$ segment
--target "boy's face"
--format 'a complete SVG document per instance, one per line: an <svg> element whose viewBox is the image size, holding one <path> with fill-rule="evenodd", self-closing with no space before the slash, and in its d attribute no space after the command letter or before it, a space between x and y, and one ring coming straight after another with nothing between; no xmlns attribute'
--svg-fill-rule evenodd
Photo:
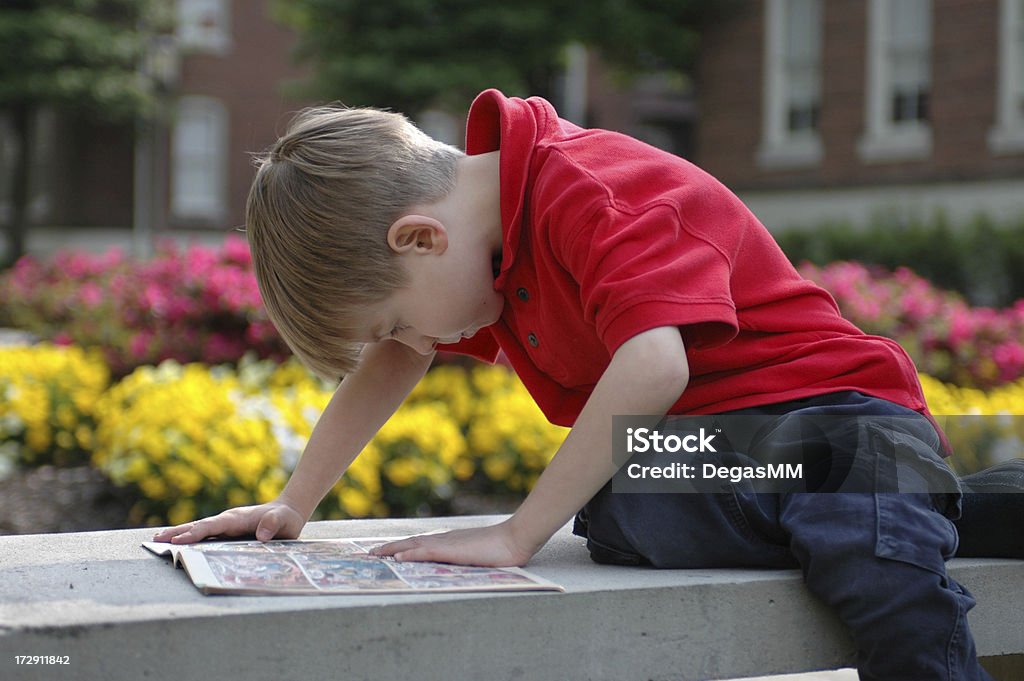
<svg viewBox="0 0 1024 681"><path fill-rule="evenodd" d="M423 354L430 354L438 344L450 344L472 336L482 328L493 324L500 318L504 302L503 296L494 290L489 258L481 258L479 263L459 258L453 248L442 255L411 255L403 258L410 275L409 285L396 291L381 303L371 307L368 319L369 340L376 341L390 339L400 342Z"/></svg>

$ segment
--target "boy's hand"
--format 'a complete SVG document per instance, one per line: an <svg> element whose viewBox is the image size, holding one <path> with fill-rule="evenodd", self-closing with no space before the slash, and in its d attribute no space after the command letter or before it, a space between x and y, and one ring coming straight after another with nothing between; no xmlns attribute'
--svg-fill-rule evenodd
<svg viewBox="0 0 1024 681"><path fill-rule="evenodd" d="M373 549L370 554L378 556L391 556L400 561L428 561L491 567L509 567L525 565L538 549L519 545L511 530L511 526L507 521L493 526L460 530L434 534L417 536L385 544Z"/></svg>
<svg viewBox="0 0 1024 681"><path fill-rule="evenodd" d="M238 536L254 534L259 541L268 541L274 538L285 539L294 539L298 537L307 520L291 506L279 501L274 501L265 504L229 509L217 515L162 530L153 537L153 541L180 544L194 543L208 537L219 536Z"/></svg>

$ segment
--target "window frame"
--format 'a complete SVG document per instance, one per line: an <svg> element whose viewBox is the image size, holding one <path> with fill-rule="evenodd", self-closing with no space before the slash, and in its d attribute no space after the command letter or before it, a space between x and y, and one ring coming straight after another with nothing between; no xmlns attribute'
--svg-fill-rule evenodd
<svg viewBox="0 0 1024 681"><path fill-rule="evenodd" d="M232 48L231 29L231 0L176 0L175 10L176 14L176 37L179 45L185 52L225 56ZM204 11L210 11L214 21L211 26L202 26L190 20L190 14L202 15ZM204 10L204 5L208 6L208 10Z"/></svg>
<svg viewBox="0 0 1024 681"><path fill-rule="evenodd" d="M858 154L864 163L883 163L925 159L931 156L933 147L931 122L916 119L897 121L893 120L894 86L891 43L891 9L897 0L868 0L868 6L865 105L865 130L858 144ZM929 91L932 85L931 71L934 52L934 1L927 0L928 16L927 64L929 73L928 79Z"/></svg>
<svg viewBox="0 0 1024 681"><path fill-rule="evenodd" d="M999 19L998 53L999 57L996 93L996 119L988 137L989 150L995 155L1011 154L1024 152L1024 0L1000 0Z"/></svg>
<svg viewBox="0 0 1024 681"><path fill-rule="evenodd" d="M761 144L757 152L758 165L766 169L782 169L812 167L820 164L824 156L824 149L820 132L820 114L822 95L822 49L818 55L818 125L804 130L791 130L789 124L791 79L788 64L788 12L791 0L765 0L764 58ZM817 0L819 4L819 44L824 42L824 0Z"/></svg>
<svg viewBox="0 0 1024 681"><path fill-rule="evenodd" d="M175 118L171 133L171 150L170 205L171 213L176 220L216 223L225 220L228 210L228 161L230 126L228 109L222 101L214 97L190 95L178 98ZM189 114L205 118L204 124L210 124L214 127L205 137L205 144L195 146L201 150L202 161L206 164L203 168L196 168L194 150L182 139ZM204 190L201 194L191 191L191 184L182 180L184 176L202 172L207 174L205 182L200 183Z"/></svg>

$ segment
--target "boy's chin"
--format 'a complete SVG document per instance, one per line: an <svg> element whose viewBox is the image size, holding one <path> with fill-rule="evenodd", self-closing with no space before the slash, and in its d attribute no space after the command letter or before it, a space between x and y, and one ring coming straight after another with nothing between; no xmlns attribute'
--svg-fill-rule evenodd
<svg viewBox="0 0 1024 681"><path fill-rule="evenodd" d="M438 340L438 344L443 345L450 345L458 343L467 338L471 338L475 335L476 331L462 333L461 335L447 338L441 338Z"/></svg>
<svg viewBox="0 0 1024 681"><path fill-rule="evenodd" d="M438 340L438 344L454 344L466 339L474 337L481 327L474 327L463 332L459 335L448 338L442 338Z"/></svg>

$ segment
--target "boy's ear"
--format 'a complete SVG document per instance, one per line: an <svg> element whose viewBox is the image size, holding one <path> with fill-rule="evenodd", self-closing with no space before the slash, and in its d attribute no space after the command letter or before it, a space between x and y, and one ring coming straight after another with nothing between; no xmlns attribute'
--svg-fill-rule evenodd
<svg viewBox="0 0 1024 681"><path fill-rule="evenodd" d="M441 254L447 249L448 243L447 230L441 222L434 218L418 214L408 214L397 219L389 228L387 234L388 245L395 253Z"/></svg>

